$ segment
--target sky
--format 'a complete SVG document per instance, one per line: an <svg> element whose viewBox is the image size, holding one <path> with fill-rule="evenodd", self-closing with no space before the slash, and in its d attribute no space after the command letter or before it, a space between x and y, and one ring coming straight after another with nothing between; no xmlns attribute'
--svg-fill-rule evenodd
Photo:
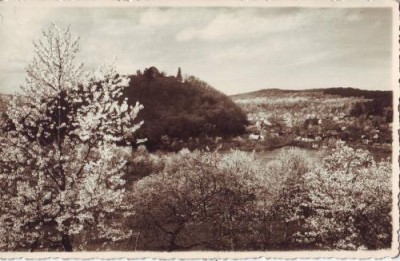
<svg viewBox="0 0 400 261"><path fill-rule="evenodd" d="M73 35L80 37L80 50L76 62L83 62L87 70L95 69L107 61L116 59L117 70L123 74L133 74L138 70L154 66L170 75L176 75L179 66L183 75L195 75L226 94L243 93L268 88L297 89L347 86L365 89L391 90L392 25L391 10L387 8L286 8L180 7L159 8L151 7L127 7L123 8L103 7L41 7L25 6L13 7L0 4L0 93L14 93L23 84L26 75L25 68L33 57L33 42L41 39L43 30L47 29L52 21L62 28L69 25Z"/></svg>

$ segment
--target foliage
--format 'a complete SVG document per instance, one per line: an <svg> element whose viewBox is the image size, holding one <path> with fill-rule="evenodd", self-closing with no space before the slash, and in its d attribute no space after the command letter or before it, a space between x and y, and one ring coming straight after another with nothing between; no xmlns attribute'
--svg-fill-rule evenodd
<svg viewBox="0 0 400 261"><path fill-rule="evenodd" d="M363 114L367 115L367 116L371 115L384 116L387 120L387 122L391 122L393 118L393 113L392 109L393 103L393 91L377 91L363 90L352 88L331 88L324 90L324 94L338 95L342 97L362 97L370 101L359 102L355 104L350 113L350 115L358 117Z"/></svg>
<svg viewBox="0 0 400 261"><path fill-rule="evenodd" d="M390 107L384 105L382 100L378 99L374 99L374 100L366 102L359 102L354 105L350 112L351 117L352 116L359 117L363 115L368 116L366 117L375 115L378 116L382 116L384 117L386 122L392 122L393 120L393 111L392 106L390 103Z"/></svg>
<svg viewBox="0 0 400 261"><path fill-rule="evenodd" d="M202 153L197 151L191 153L187 150L183 150L178 153L168 157L165 169L160 173L151 175L137 182L133 187L131 198L135 214L132 218L132 229L141 235L136 244L138 249L157 250L209 249L220 250L256 249L260 247L258 241L263 238L260 233L260 222L266 211L273 202L276 180L263 171L262 162L257 160L253 154L236 151L232 151L224 155L217 152Z"/></svg>
<svg viewBox="0 0 400 261"><path fill-rule="evenodd" d="M364 90L353 88L327 88L329 89L324 89L324 93L327 94L334 95L338 95L344 97L363 97L366 99L376 100L376 101L383 106L380 107L392 107L393 92L391 91L381 91L377 90L373 91L369 90Z"/></svg>
<svg viewBox="0 0 400 261"><path fill-rule="evenodd" d="M295 148L282 150L276 159L269 161L265 161L257 157L256 154L234 150L224 153L195 151L191 153L186 149L176 154L170 154L163 157L166 164L163 170L158 173L147 176L133 185L130 200L133 204L132 210L135 214L131 220L131 227L137 236L132 239L131 244L135 249L158 250L257 250L276 249L280 247L274 241L275 235L286 233L283 229L273 231L273 226L281 221L286 222L296 213L295 202L290 202L298 191L296 182L301 179L302 175L310 169L312 165L303 151Z"/></svg>
<svg viewBox="0 0 400 261"><path fill-rule="evenodd" d="M304 176L304 184L307 192L303 202L314 212L305 219L307 231L295 235L297 241L313 244L322 249L373 249L389 247L391 242L391 176L391 166L389 161L375 162L369 153L363 150L355 150L339 142L333 150L322 159L322 164L318 165Z"/></svg>
<svg viewBox="0 0 400 261"><path fill-rule="evenodd" d="M143 126L137 133L138 138L147 138L146 147L152 151L161 147L168 149L167 145L162 143L162 136L168 136L171 141L181 141L186 142L189 138L204 137L226 137L233 136L244 133L247 122L246 114L227 96L217 91L205 83L192 76L186 78L184 82L178 81L180 80L173 76L164 77L154 66L145 70L144 75L133 75L128 77L131 79L130 86L125 91L125 95L128 99L128 103L137 99L145 108L138 116L140 120L144 120Z"/></svg>
<svg viewBox="0 0 400 261"><path fill-rule="evenodd" d="M274 211L271 215L275 218L283 220L286 222L302 219L307 213L307 209L305 205L306 201L305 190L305 182L304 175L313 169L316 164L300 149L292 147L293 148L286 149L280 152L278 156L280 160L273 161L269 166L273 168L272 172L284 179L276 204L274 204Z"/></svg>
<svg viewBox="0 0 400 261"><path fill-rule="evenodd" d="M149 152L144 145L140 145L137 149L133 151L131 159L128 162L128 168L124 178L126 182L126 186L129 186L135 182L149 175L162 171L165 166L165 161L163 157L155 153L149 153Z"/></svg>
<svg viewBox="0 0 400 261"><path fill-rule="evenodd" d="M123 177L128 152L114 144L132 135L140 127L134 121L141 107L138 103L134 107L119 99L129 79L119 76L112 66L103 66L97 72L84 74L81 65L75 65L74 60L78 50L78 39L72 39L68 28L63 31L53 24L44 35L44 40L35 44L35 57L27 69L27 78L22 95L14 96L6 112L9 123L0 140L0 182L1 186L0 217L0 230L3 236L0 240L0 248L4 250L27 249L36 250L62 249L71 252L74 247L73 237L85 231L92 231L96 238L112 241L129 236L129 231L121 228L115 217L124 210L124 183ZM80 247L87 243L81 238Z"/></svg>
<svg viewBox="0 0 400 261"><path fill-rule="evenodd" d="M159 172L141 179L132 185L129 200L132 204L133 215L130 219L130 226L135 236L130 239L131 250L270 250L297 249L377 249L389 247L391 242L391 220L390 165L388 161L375 162L367 151L355 150L340 143L334 143L323 153L315 153L312 159L305 150L294 148L283 148L273 159L265 160L257 154L233 150L229 152L191 152L187 150L158 157L153 166L158 166ZM161 168L160 159L164 164Z"/></svg>

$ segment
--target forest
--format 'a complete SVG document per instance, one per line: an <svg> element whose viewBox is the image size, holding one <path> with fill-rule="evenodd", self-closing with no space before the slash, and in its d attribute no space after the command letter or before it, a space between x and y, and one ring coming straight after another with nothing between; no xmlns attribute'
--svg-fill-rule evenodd
<svg viewBox="0 0 400 261"><path fill-rule="evenodd" d="M151 150L160 149L177 149L171 143L186 143L190 138L217 137L230 137L239 135L244 133L247 122L247 118L245 112L228 97L194 76L189 76L184 79L173 76L167 76L159 72L156 67L146 68L142 74L139 70L136 75L129 76L130 81L129 85L125 90L123 97L128 99L128 104L134 104L137 100L145 107L139 115L137 119L145 121L143 125L136 133L136 138L142 139L147 138L146 147Z"/></svg>
<svg viewBox="0 0 400 261"><path fill-rule="evenodd" d="M26 81L21 95L2 96L0 127L0 251L186 251L203 250L226 251L319 250L373 250L390 248L393 240L391 131L392 125L391 92L374 92L342 88L296 91L271 89L229 97L195 76L182 76L181 67L176 75L168 75L153 66L131 75L121 75L113 65L106 64L94 71L86 71L75 61L79 40L73 37L68 28L62 29L53 24L35 46L35 59L27 66Z"/></svg>

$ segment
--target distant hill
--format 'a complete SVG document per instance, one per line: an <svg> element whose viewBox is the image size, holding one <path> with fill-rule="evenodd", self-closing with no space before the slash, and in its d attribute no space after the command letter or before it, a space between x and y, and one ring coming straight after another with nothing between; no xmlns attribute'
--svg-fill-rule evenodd
<svg viewBox="0 0 400 261"><path fill-rule="evenodd" d="M206 83L193 76L188 77L184 80L178 77L172 76L167 76L163 73L160 73L156 67L147 68L142 74L139 70L136 75L130 75L130 86L126 88L125 96L132 105L138 101L145 107L138 115L139 120L144 120L144 124L137 133L137 138L147 138L146 146L151 150L159 148L164 142L179 141L185 141L191 138L204 137L215 137L219 136L223 137L239 135L245 132L245 126L247 123L247 117L245 112L233 102L231 98L213 88Z"/></svg>
<svg viewBox="0 0 400 261"><path fill-rule="evenodd" d="M276 89L263 89L256 91L246 93L242 93L229 96L233 99L249 99L259 97L276 96L283 94L300 92L295 90L290 90L278 89L274 88Z"/></svg>
<svg viewBox="0 0 400 261"><path fill-rule="evenodd" d="M355 88L347 87L333 87L331 88L319 88L315 89L293 90L279 89L275 88L271 89L262 89L257 91L233 95L229 96L233 99L246 99L259 97L278 96L282 94L294 94L299 93L303 94L310 93L320 93L330 95L336 95L342 97L362 97L366 99L381 99L387 101L387 104L391 105L392 101L393 93L392 91L368 90L364 90Z"/></svg>
<svg viewBox="0 0 400 261"><path fill-rule="evenodd" d="M377 116L384 117L387 122L391 122L393 114L392 105L393 94L392 91L371 91L345 87L347 88L337 88L294 90L270 89L264 89L252 92L239 94L230 96L248 115L249 120L253 122L257 120L272 117L278 118L283 117L292 119L293 124L300 122L309 117L327 118L342 115L346 115L358 117L362 115L367 116Z"/></svg>
<svg viewBox="0 0 400 261"><path fill-rule="evenodd" d="M336 88L318 89L318 90L322 91L326 94L338 95L344 97L363 97L367 99L386 98L384 99L392 98L392 91L371 90L366 90L348 87L334 87Z"/></svg>

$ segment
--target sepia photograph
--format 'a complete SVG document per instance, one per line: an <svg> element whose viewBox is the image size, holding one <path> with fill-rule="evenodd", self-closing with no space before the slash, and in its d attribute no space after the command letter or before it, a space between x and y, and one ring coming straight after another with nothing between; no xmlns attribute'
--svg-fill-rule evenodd
<svg viewBox="0 0 400 261"><path fill-rule="evenodd" d="M164 257L246 257L263 256L286 257L334 257L337 252L343 257L390 257L398 254L399 121L398 62L398 3L394 1L281 1L220 1L214 2L184 1L108 1L96 3L88 1L53 2L49 1L0 1L0 192L0 257L27 257L35 253L47 257L68 257L74 253L81 257L87 252L101 258L113 253L115 257Z"/></svg>

